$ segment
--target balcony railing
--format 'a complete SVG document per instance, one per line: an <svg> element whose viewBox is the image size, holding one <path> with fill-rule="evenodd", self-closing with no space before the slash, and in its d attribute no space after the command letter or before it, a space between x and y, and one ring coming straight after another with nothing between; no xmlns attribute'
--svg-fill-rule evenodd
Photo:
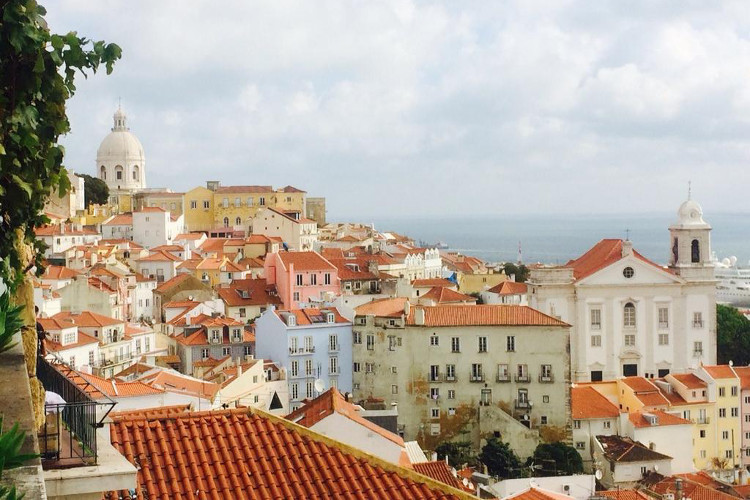
<svg viewBox="0 0 750 500"><path fill-rule="evenodd" d="M432 374L434 373L430 373L428 377L429 381L432 382L441 382L441 375L438 373Z"/></svg>
<svg viewBox="0 0 750 500"><path fill-rule="evenodd" d="M552 383L554 382L554 378L553 374L549 373L547 374L540 374L539 377L539 382L542 383Z"/></svg>
<svg viewBox="0 0 750 500"><path fill-rule="evenodd" d="M516 374L515 377L515 381L517 382L526 383L530 382L530 376L527 372L527 374Z"/></svg>
<svg viewBox="0 0 750 500"><path fill-rule="evenodd" d="M447 375L447 373L444 377L445 382L455 382L457 379L455 374Z"/></svg>
<svg viewBox="0 0 750 500"><path fill-rule="evenodd" d="M81 388L43 358L39 357L37 364L37 376L47 392L58 394L64 402L45 404L46 422L38 435L43 467L47 469L64 468L95 464L97 460L96 432L116 403L105 395L98 401L90 400L85 387ZM63 371L70 369L62 366Z"/></svg>
<svg viewBox="0 0 750 500"><path fill-rule="evenodd" d="M504 383L509 382L511 381L511 377L509 373L498 373L497 378L497 382Z"/></svg>
<svg viewBox="0 0 750 500"><path fill-rule="evenodd" d="M710 423L710 418L706 416L707 417L700 417L692 419L691 420L692 423L700 425L706 425Z"/></svg>
<svg viewBox="0 0 750 500"><path fill-rule="evenodd" d="M315 350L314 346L310 347L300 347L295 349L293 348L289 348L289 354L292 355L302 355L311 354L315 352Z"/></svg>
<svg viewBox="0 0 750 500"><path fill-rule="evenodd" d="M472 374L470 378L470 382L484 382L484 375L482 374Z"/></svg>
<svg viewBox="0 0 750 500"><path fill-rule="evenodd" d="M516 399L515 400L515 408L518 409L526 409L531 408L530 402L528 400Z"/></svg>

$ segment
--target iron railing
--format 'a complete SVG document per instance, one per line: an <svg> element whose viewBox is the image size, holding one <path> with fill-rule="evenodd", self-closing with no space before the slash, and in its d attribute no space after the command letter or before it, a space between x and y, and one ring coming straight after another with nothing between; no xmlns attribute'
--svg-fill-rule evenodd
<svg viewBox="0 0 750 500"><path fill-rule="evenodd" d="M63 399L64 403L45 404L45 410L47 417L39 436L43 465L46 469L95 464L97 459L97 443L96 436L97 430L116 403L104 394L98 401L92 400L86 392L87 383L77 372L71 371L71 375L80 378L85 387L78 385L43 358L39 357L37 365L37 377L48 392L56 393ZM70 368L61 365L61 370L70 370Z"/></svg>

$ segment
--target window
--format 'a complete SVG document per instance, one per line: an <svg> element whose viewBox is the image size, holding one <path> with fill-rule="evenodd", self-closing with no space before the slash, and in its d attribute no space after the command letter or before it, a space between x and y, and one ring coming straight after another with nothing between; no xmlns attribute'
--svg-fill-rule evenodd
<svg viewBox="0 0 750 500"><path fill-rule="evenodd" d="M431 408L431 417L434 418L439 418L440 414L440 409L438 408Z"/></svg>
<svg viewBox="0 0 750 500"><path fill-rule="evenodd" d="M600 347L601 345L601 335L592 335L591 338L591 346L594 347Z"/></svg>
<svg viewBox="0 0 750 500"><path fill-rule="evenodd" d="M223 347L222 350L222 355L225 356L230 356L231 354L231 347Z"/></svg>
<svg viewBox="0 0 750 500"><path fill-rule="evenodd" d="M487 352L487 337L479 337L478 340L478 351L481 353Z"/></svg>
<svg viewBox="0 0 750 500"><path fill-rule="evenodd" d="M601 309L590 309L590 325L592 330L601 330Z"/></svg>
<svg viewBox="0 0 750 500"><path fill-rule="evenodd" d="M207 200L203 202L203 208L205 209L209 209L210 207L210 201Z"/></svg>
<svg viewBox="0 0 750 500"><path fill-rule="evenodd" d="M389 346L389 350L391 351L395 351L396 349L397 342L396 340L396 336L392 335L390 335L388 336Z"/></svg>
<svg viewBox="0 0 750 500"><path fill-rule="evenodd" d="M94 366L95 360L94 351L89 351L88 358L88 363L90 367L93 367Z"/></svg>
<svg viewBox="0 0 750 500"><path fill-rule="evenodd" d="M252 354L252 349L250 345L245 345L243 348L243 352L245 356L253 355Z"/></svg>
<svg viewBox="0 0 750 500"><path fill-rule="evenodd" d="M329 360L329 374L337 374L339 373L338 368L338 361L337 357L330 357Z"/></svg>
<svg viewBox="0 0 750 500"><path fill-rule="evenodd" d="M483 406L488 406L491 404L492 400L492 396L491 389L487 388L483 388L480 392L480 405Z"/></svg>
<svg viewBox="0 0 750 500"><path fill-rule="evenodd" d="M222 204L224 208L227 208L229 206L229 202L228 198L223 198Z"/></svg>
<svg viewBox="0 0 750 500"><path fill-rule="evenodd" d="M515 351L515 337L513 336L510 336L506 337L506 351L511 352Z"/></svg>
<svg viewBox="0 0 750 500"><path fill-rule="evenodd" d="M553 380L552 369L552 365L548 364L542 364L541 367L540 381L543 382L552 382Z"/></svg>
<svg viewBox="0 0 750 500"><path fill-rule="evenodd" d="M702 458L706 458L707 455L706 450L700 450L700 457Z"/></svg>
<svg viewBox="0 0 750 500"><path fill-rule="evenodd" d="M472 363L471 376L471 381L483 381L482 363L475 363L473 365Z"/></svg>
<svg viewBox="0 0 750 500"><path fill-rule="evenodd" d="M498 381L501 382L505 382L510 381L509 369L509 365L507 364L498 364Z"/></svg>
<svg viewBox="0 0 750 500"><path fill-rule="evenodd" d="M669 345L669 335L667 334L659 334L658 337L658 341L659 345Z"/></svg>
<svg viewBox="0 0 750 500"><path fill-rule="evenodd" d="M669 327L669 309L666 307L659 307L658 310L658 328L665 329Z"/></svg>
<svg viewBox="0 0 750 500"><path fill-rule="evenodd" d="M543 425L547 425L548 422L547 417L548 416L543 415L541 416L540 417L540 424Z"/></svg>
<svg viewBox="0 0 750 500"><path fill-rule="evenodd" d="M628 279L632 278L633 277L635 273L633 268L628 266L623 269L623 276Z"/></svg>
<svg viewBox="0 0 750 500"><path fill-rule="evenodd" d="M391 393L394 394L398 394L398 385L391 385Z"/></svg>
<svg viewBox="0 0 750 500"><path fill-rule="evenodd" d="M250 207L253 205L253 199L252 197L248 197L246 201L247 206Z"/></svg>
<svg viewBox="0 0 750 500"><path fill-rule="evenodd" d="M291 362L290 370L290 374L293 378L298 376L298 360L297 362L296 360Z"/></svg>
<svg viewBox="0 0 750 500"><path fill-rule="evenodd" d="M579 450L585 450L586 446L584 441L578 441L576 442L575 443L575 448Z"/></svg>
<svg viewBox="0 0 750 500"><path fill-rule="evenodd" d="M329 273L325 273L324 276L324 285L330 285L331 283L331 274Z"/></svg>
<svg viewBox="0 0 750 500"><path fill-rule="evenodd" d="M298 398L298 385L297 383L293 383L291 387L291 397L293 400L297 400Z"/></svg>
<svg viewBox="0 0 750 500"><path fill-rule="evenodd" d="M329 351L335 352L339 350L338 338L336 334L330 334L329 337Z"/></svg>
<svg viewBox="0 0 750 500"><path fill-rule="evenodd" d="M733 458L733 452L731 449L727 449L725 452L725 458L729 459Z"/></svg>
<svg viewBox="0 0 750 500"><path fill-rule="evenodd" d="M445 377L446 381L454 381L455 379L455 365L453 364L447 364L446 366L446 370Z"/></svg>
<svg viewBox="0 0 750 500"><path fill-rule="evenodd" d="M361 371L361 364L358 362L354 362L353 365L353 372L357 373Z"/></svg>
<svg viewBox="0 0 750 500"><path fill-rule="evenodd" d="M623 312L623 326L626 328L635 328L636 324L636 310L634 305L631 301L625 304Z"/></svg>
<svg viewBox="0 0 750 500"><path fill-rule="evenodd" d="M738 387L736 386L732 386L731 389L731 395L733 396L737 396L738 394Z"/></svg>
<svg viewBox="0 0 750 500"><path fill-rule="evenodd" d="M305 352L311 353L310 352L315 352L313 341L313 337L311 336L305 336L304 339L304 346Z"/></svg>
<svg viewBox="0 0 750 500"><path fill-rule="evenodd" d="M447 398L450 399L455 399L455 390L449 389L448 392Z"/></svg>
<svg viewBox="0 0 750 500"><path fill-rule="evenodd" d="M703 352L702 345L702 341L698 341L694 342L694 356L697 357L702 356Z"/></svg>
<svg viewBox="0 0 750 500"><path fill-rule="evenodd" d="M542 402L545 403L549 403L549 395L543 395L542 398Z"/></svg>
<svg viewBox="0 0 750 500"><path fill-rule="evenodd" d="M452 337L451 340L451 352L456 353L460 352L460 338L458 337Z"/></svg>
<svg viewBox="0 0 750 500"><path fill-rule="evenodd" d="M223 226L226 228L230 227L229 226L229 219L228 217L224 217L223 220Z"/></svg>
<svg viewBox="0 0 750 500"><path fill-rule="evenodd" d="M702 328L703 326L702 312L694 312L693 315L693 327L696 328Z"/></svg>
<svg viewBox="0 0 750 500"><path fill-rule="evenodd" d="M311 359L307 359L306 361L305 359L305 375L309 376L313 375L313 363Z"/></svg>
<svg viewBox="0 0 750 500"><path fill-rule="evenodd" d="M648 470L646 466L642 466L640 467L641 475L643 476L647 473L647 469Z"/></svg>
<svg viewBox="0 0 750 500"><path fill-rule="evenodd" d="M734 417L738 417L739 415L739 408L735 407L731 408L731 416Z"/></svg>
<svg viewBox="0 0 750 500"><path fill-rule="evenodd" d="M699 437L701 438L705 438L706 436L706 430L700 430L699 433Z"/></svg>
<svg viewBox="0 0 750 500"><path fill-rule="evenodd" d="M197 209L197 200L192 200L190 203L190 208L193 209Z"/></svg>
<svg viewBox="0 0 750 500"><path fill-rule="evenodd" d="M366 344L367 350L374 350L374 335L368 334L366 337Z"/></svg>
<svg viewBox="0 0 750 500"><path fill-rule="evenodd" d="M353 331L353 343L356 344L361 344L362 342L362 337L361 332L359 332L355 331L354 333Z"/></svg>
<svg viewBox="0 0 750 500"><path fill-rule="evenodd" d="M296 337L290 337L289 340L289 347L290 353L294 353L297 352L298 346L298 338Z"/></svg>
<svg viewBox="0 0 750 500"><path fill-rule="evenodd" d="M365 365L365 372L368 373L373 373L374 371L374 363L366 362Z"/></svg>
<svg viewBox="0 0 750 500"><path fill-rule="evenodd" d="M718 393L719 395L719 397L725 397L726 392L725 387L719 387Z"/></svg>
<svg viewBox="0 0 750 500"><path fill-rule="evenodd" d="M235 225L237 226L241 226L242 223L241 218L242 217L236 217L235 221Z"/></svg>
<svg viewBox="0 0 750 500"><path fill-rule="evenodd" d="M295 301L299 301L300 299L300 293L299 291L295 291L293 294L293 300Z"/></svg>
<svg viewBox="0 0 750 500"><path fill-rule="evenodd" d="M611 422L609 421L604 421L603 424L603 428L606 429L611 429Z"/></svg>
<svg viewBox="0 0 750 500"><path fill-rule="evenodd" d="M201 355L202 359L207 359L209 356L209 349L207 348L203 348L201 351Z"/></svg>
<svg viewBox="0 0 750 500"><path fill-rule="evenodd" d="M635 335L631 334L628 334L624 336L624 345L627 346L635 346Z"/></svg>
<svg viewBox="0 0 750 500"><path fill-rule="evenodd" d="M439 399L439 389L437 388L430 388L430 399L435 400Z"/></svg>
<svg viewBox="0 0 750 500"><path fill-rule="evenodd" d="M724 408L720 408L719 411L719 417L721 418L725 418L726 416L726 409Z"/></svg>
<svg viewBox="0 0 750 500"><path fill-rule="evenodd" d="M315 274L311 274L310 277L310 284L313 285L317 285L317 275Z"/></svg>
<svg viewBox="0 0 750 500"><path fill-rule="evenodd" d="M296 274L296 285L298 286L302 286L303 284L303 278L302 274Z"/></svg>
<svg viewBox="0 0 750 500"><path fill-rule="evenodd" d="M439 379L439 365L431 365L430 368L430 381L438 381Z"/></svg>
<svg viewBox="0 0 750 500"><path fill-rule="evenodd" d="M397 366L392 366L391 369L392 374L396 374L397 372Z"/></svg>
<svg viewBox="0 0 750 500"><path fill-rule="evenodd" d="M722 431L722 439L727 440L729 439L729 431Z"/></svg>
<svg viewBox="0 0 750 500"><path fill-rule="evenodd" d="M694 263L699 263L700 261L700 244L698 240L694 239L691 243L691 262Z"/></svg>
<svg viewBox="0 0 750 500"><path fill-rule="evenodd" d="M439 338L437 335L433 334L430 338L430 345L433 346L438 346L439 344Z"/></svg>
<svg viewBox="0 0 750 500"><path fill-rule="evenodd" d="M529 381L528 370L528 368L526 364L518 364L517 366L516 381L523 382Z"/></svg>

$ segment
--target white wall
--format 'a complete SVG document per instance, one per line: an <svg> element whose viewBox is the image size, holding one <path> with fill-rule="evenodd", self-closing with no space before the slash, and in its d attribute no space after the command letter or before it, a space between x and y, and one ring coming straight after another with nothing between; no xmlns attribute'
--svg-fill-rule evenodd
<svg viewBox="0 0 750 500"><path fill-rule="evenodd" d="M403 447L391 440L338 413L335 412L329 416L321 420L310 428L315 431L383 459L394 464L398 464L400 455Z"/></svg>

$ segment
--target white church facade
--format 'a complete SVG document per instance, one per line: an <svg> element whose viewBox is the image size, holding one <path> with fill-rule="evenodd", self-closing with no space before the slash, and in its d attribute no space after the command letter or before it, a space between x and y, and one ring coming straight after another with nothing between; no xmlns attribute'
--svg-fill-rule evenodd
<svg viewBox="0 0 750 500"><path fill-rule="evenodd" d="M703 220L701 206L689 199L679 209L677 222L670 227L670 258L668 267L659 266L634 250L630 241L618 239L604 239L584 254L562 266L532 268L528 284L529 305L571 324L571 380L576 381L595 381L635 375L653 378L672 372L684 372L699 364L716 364L716 299L710 245L710 225Z"/></svg>
<svg viewBox="0 0 750 500"><path fill-rule="evenodd" d="M145 156L142 144L127 126L127 117L122 109L118 108L113 117L114 121L114 126L111 131L102 141L97 152L96 161L97 177L105 182L110 190L110 203L118 204L118 196L126 193L131 194L146 188Z"/></svg>

